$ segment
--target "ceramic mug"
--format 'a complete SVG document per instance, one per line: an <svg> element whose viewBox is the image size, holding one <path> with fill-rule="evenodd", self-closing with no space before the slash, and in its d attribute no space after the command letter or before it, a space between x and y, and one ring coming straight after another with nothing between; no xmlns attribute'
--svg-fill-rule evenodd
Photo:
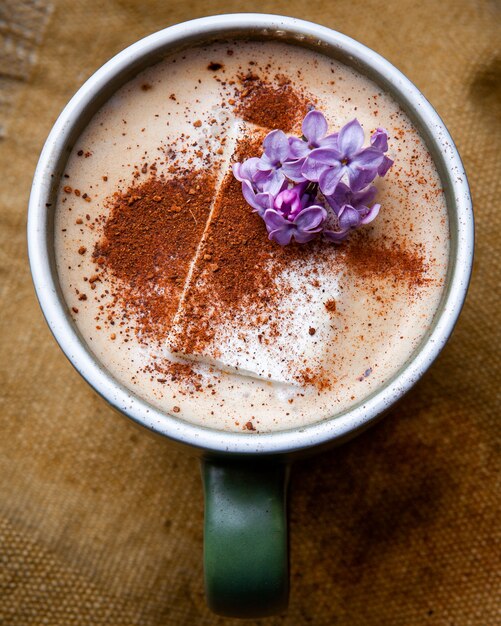
<svg viewBox="0 0 501 626"><path fill-rule="evenodd" d="M201 459L205 496L205 526L204 549L206 590L209 606L218 614L241 617L258 617L285 611L288 598L288 555L286 497L288 469L292 458L344 442L375 422L411 388L433 362L451 334L466 295L473 257L473 217L468 185L461 161L450 135L436 112L412 83L386 60L365 46L339 33L316 24L288 17L259 14L234 14L207 17L175 25L145 38L124 50L99 69L80 89L61 113L45 144L35 173L29 207L28 240L32 276L41 308L58 343L73 365L94 389L116 409L141 425L197 454ZM79 334L72 320L58 284L54 247L54 211L57 188L71 148L92 117L114 92L139 72L178 48L228 38L279 40L312 49L332 57L366 75L397 101L415 124L432 155L445 189L451 236L448 274L442 299L428 332L405 365L379 389L350 409L310 426L264 434L238 434L194 425L151 406L115 380L97 360Z"/></svg>

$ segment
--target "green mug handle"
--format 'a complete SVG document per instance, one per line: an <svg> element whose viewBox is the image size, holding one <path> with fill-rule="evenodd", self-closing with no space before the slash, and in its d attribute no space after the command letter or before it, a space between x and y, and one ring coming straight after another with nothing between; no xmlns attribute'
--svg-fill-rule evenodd
<svg viewBox="0 0 501 626"><path fill-rule="evenodd" d="M204 567L207 602L213 612L227 617L254 618L269 616L283 612L287 608L289 591L287 518L286 501L289 466L284 464L258 464L249 460L237 462L203 459L202 466L205 500L204 544Z"/></svg>

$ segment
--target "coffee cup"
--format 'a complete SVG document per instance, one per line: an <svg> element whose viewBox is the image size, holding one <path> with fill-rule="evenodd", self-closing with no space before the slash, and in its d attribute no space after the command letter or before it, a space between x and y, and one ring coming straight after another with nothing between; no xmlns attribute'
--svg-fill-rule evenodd
<svg viewBox="0 0 501 626"><path fill-rule="evenodd" d="M50 328L63 351L80 374L111 406L137 423L200 458L205 496L205 531L204 548L206 593L209 605L217 614L240 617L260 617L285 611L288 598L288 555L286 495L290 463L296 458L341 444L373 424L411 388L435 360L451 334L466 295L473 257L473 222L471 201L466 176L454 143L440 118L418 89L391 64L369 48L339 33L319 25L289 17L257 14L238 14L207 17L176 25L149 36L124 50L98 70L79 90L60 115L45 144L35 173L29 207L28 239L31 270L39 302ZM260 433L238 433L194 424L162 411L142 399L115 379L91 351L75 325L59 284L54 247L54 212L56 193L71 149L96 112L123 85L142 70L156 63L173 51L207 42L229 39L280 41L320 52L341 62L368 77L396 100L415 125L430 152L442 182L447 204L450 234L448 268L440 303L430 326L420 343L398 372L355 406L316 423L291 429Z"/></svg>

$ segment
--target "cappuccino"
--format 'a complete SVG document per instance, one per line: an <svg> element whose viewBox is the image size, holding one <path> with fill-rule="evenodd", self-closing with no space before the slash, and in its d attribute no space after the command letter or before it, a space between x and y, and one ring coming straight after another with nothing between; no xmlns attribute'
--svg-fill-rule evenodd
<svg viewBox="0 0 501 626"><path fill-rule="evenodd" d="M70 154L58 194L55 235L59 279L68 307L89 348L118 381L152 405L183 420L219 430L255 433L302 427L335 416L366 399L397 374L427 334L442 295L449 250L447 209L441 182L425 143L398 104L375 83L344 65L317 52L279 42L229 41L183 50L150 67L120 89L91 120ZM334 131L356 117L368 136L378 127L387 128L393 168L377 184L381 211L377 219L339 245L320 239L304 244L279 245L269 240L264 223L245 201L231 168L234 162L261 154L263 137L274 128L300 137L302 118L311 109L322 111Z"/></svg>

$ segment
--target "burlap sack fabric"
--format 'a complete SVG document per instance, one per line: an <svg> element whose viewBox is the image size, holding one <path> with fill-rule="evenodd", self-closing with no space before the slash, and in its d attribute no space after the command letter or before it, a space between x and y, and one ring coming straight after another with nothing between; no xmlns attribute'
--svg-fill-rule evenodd
<svg viewBox="0 0 501 626"><path fill-rule="evenodd" d="M212 615L205 606L202 583L202 494L197 462L129 424L106 406L74 372L49 334L35 300L27 265L25 235L26 208L31 179L41 146L59 111L85 78L113 54L139 38L170 24L210 13L256 10L294 15L333 27L378 50L407 74L428 97L448 125L466 164L476 208L477 232L476 266L468 299L454 336L433 368L402 403L376 427L344 447L295 466L291 491L292 593L288 615L254 623L285 625L501 625L499 394L499 276L501 113L500 9L498 1L395 1L363 0L322 2L301 0L249 2L179 0L165 2L42 0L5 0L0 6L1 331L0 510L0 625L94 625L237 624Z"/></svg>

